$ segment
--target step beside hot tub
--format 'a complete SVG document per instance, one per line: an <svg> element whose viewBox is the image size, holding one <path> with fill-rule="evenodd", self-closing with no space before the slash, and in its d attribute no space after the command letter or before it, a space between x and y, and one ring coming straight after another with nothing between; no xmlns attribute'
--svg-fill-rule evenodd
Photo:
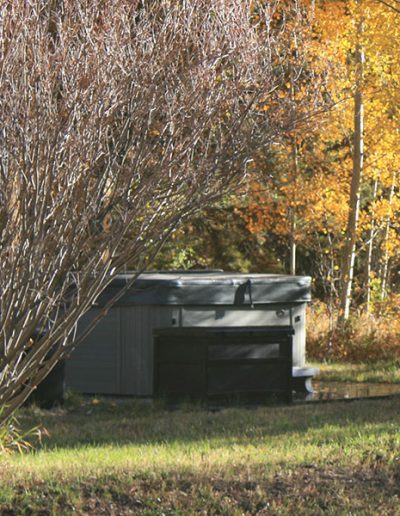
<svg viewBox="0 0 400 516"><path fill-rule="evenodd" d="M190 272L151 272L141 274L135 283L110 311L86 339L71 355L66 364L66 383L68 388L78 392L117 395L154 396L154 335L159 329L178 328L230 328L279 327L292 327L294 331L292 346L293 385L300 390L311 389L309 379L318 371L305 367L306 304L311 300L310 289L310 277L261 274L251 274L202 271ZM96 317L103 306L132 278L133 274L118 275L98 299L95 306L84 316L79 325L79 330L83 330L92 318Z"/></svg>

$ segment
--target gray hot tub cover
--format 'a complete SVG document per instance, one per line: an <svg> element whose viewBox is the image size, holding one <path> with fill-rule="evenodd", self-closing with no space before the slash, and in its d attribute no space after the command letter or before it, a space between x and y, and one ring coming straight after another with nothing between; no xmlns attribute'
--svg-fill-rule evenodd
<svg viewBox="0 0 400 516"><path fill-rule="evenodd" d="M262 274L253 274L218 272L198 272L194 273L188 272L154 272L142 273L137 279L135 283L123 296L117 303L118 306L145 305L232 305L236 306L281 303L302 303L311 301L311 295L310 291L311 277ZM99 297L96 304L102 306L116 294L133 277L134 273L126 273L116 277Z"/></svg>

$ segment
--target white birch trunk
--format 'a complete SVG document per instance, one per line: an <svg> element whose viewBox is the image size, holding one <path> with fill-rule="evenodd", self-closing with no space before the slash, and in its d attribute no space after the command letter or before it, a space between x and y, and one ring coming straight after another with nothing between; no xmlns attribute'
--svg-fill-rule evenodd
<svg viewBox="0 0 400 516"><path fill-rule="evenodd" d="M341 306L341 320L345 321L349 318L352 293L352 285L354 274L354 269L356 254L356 238L359 218L360 204L360 188L363 168L364 148L364 109L363 88L364 65L365 57L361 39L363 31L363 22L361 19L357 28L356 63L356 89L354 97L354 135L353 166L350 196L349 211L343 260L342 279Z"/></svg>
<svg viewBox="0 0 400 516"><path fill-rule="evenodd" d="M393 202L394 196L396 177L396 172L393 172L392 183L389 196L389 212L386 218L385 224L384 243L384 250L383 261L381 271L381 300L384 300L387 295L387 288L389 268L389 263L390 259L388 242L389 242L390 229L391 213L390 213Z"/></svg>
<svg viewBox="0 0 400 516"><path fill-rule="evenodd" d="M371 284L372 262L375 233L375 227L376 223L375 218L375 206L373 209L371 216L371 227L369 233L369 237L367 253L366 281L366 301L365 310L368 315L370 313L371 297ZM374 184L373 197L373 205L375 205L376 198L378 186L378 180L375 180Z"/></svg>
<svg viewBox="0 0 400 516"><path fill-rule="evenodd" d="M294 202L293 205L290 209L290 214L289 212L290 220L290 265L289 269L290 275L296 275L296 254L297 250L296 237L297 224L296 215L296 206ZM292 142L292 150L293 168L294 180L296 183L298 174L298 157L296 137L293 137Z"/></svg>

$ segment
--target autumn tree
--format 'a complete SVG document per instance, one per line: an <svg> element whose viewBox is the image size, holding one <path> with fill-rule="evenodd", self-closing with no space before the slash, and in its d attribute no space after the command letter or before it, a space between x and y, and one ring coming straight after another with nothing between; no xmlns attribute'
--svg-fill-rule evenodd
<svg viewBox="0 0 400 516"><path fill-rule="evenodd" d="M296 113L301 112L304 117L303 124L296 125L272 150L269 148L257 153L251 165L246 198L238 202L238 206L250 232L264 238L268 246L269 236L273 235L287 248L286 271L291 274L295 274L298 268L297 259L297 247L307 245L310 240L310 233L315 230L312 212L319 198L321 176L325 177L326 170L321 166L321 153L318 147L318 133L324 125L327 113L332 107L333 103L327 88L330 61L325 55L321 58L315 46L315 19L313 7L314 2L303 2L302 7L307 10L307 25L298 17L297 12L285 11L292 37L288 43L290 50L285 61L284 71L286 79L279 92L281 98L289 97L291 109ZM317 107L319 115L317 124L312 120L308 120L308 107L311 104Z"/></svg>
<svg viewBox="0 0 400 516"><path fill-rule="evenodd" d="M180 220L221 196L241 179L258 148L266 148L295 126L297 114L278 93L285 77L282 64L288 49L284 17L275 18L274 6L266 3L255 11L243 0L216 1L211 5L204 0L143 2L119 0L105 3L100 0L62 2L16 0L0 4L1 83L0 188L0 400L2 423L28 396L59 360L65 358L80 340L73 335L76 323L118 271L128 263L139 272L148 266L160 246Z"/></svg>
<svg viewBox="0 0 400 516"><path fill-rule="evenodd" d="M341 291L340 304L342 321L348 319L353 296L356 266L358 273L357 283L359 288L363 285L364 297L368 309L371 290L371 278L377 273L373 269L374 254L380 253L382 242L382 212L377 208L384 191L388 191L389 205L394 206L393 191L393 163L392 158L396 148L393 144L393 136L397 131L397 109L390 99L392 90L397 81L397 74L394 65L397 53L398 30L397 15L383 3L372 0L354 0L340 6L340 2L321 3L322 17L326 16L325 27L332 27L330 7L341 9L341 41L336 47L336 55L342 55L341 73L336 75L336 86L333 90L336 97L350 95L352 102L343 102L340 110L342 141L347 140L351 161L347 164L350 173L347 221L341 263ZM381 274L387 276L382 267Z"/></svg>
<svg viewBox="0 0 400 516"><path fill-rule="evenodd" d="M261 159L253 163L254 180L250 182L247 201L240 208L250 230L264 238L268 246L272 234L288 247L293 240L300 251L300 256L310 255L307 272L316 276L319 294L328 297L335 310L341 303L343 319L348 317L351 303L369 307L372 293L379 290L382 299L390 287L391 270L398 265L399 231L398 216L399 210L397 157L399 124L398 99L399 89L399 34L398 13L383 3L374 0L350 1L329 0L315 3L315 14L306 39L307 61L303 74L307 78L307 67L313 71L313 79L330 107L319 120L320 126L305 127L299 126ZM299 80L292 89L289 82L286 87L292 91L292 101L297 104L302 93ZM303 92L309 84L305 79Z"/></svg>

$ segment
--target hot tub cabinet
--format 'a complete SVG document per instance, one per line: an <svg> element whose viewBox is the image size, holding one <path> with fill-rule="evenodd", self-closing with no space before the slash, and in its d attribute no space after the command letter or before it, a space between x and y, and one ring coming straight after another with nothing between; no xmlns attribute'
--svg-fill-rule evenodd
<svg viewBox="0 0 400 516"><path fill-rule="evenodd" d="M293 327L279 326L275 327L232 327L218 328L214 327L180 328L161 329L154 332L154 396L174 400L186 399L215 401L232 398L250 401L283 401L289 404L292 400L292 347Z"/></svg>
<svg viewBox="0 0 400 516"><path fill-rule="evenodd" d="M176 328L232 328L289 326L294 329L292 363L298 375L305 363L306 303L310 301L310 277L257 274L246 274L215 272L173 272L169 273L143 273L129 290L108 313L89 336L71 355L66 364L66 387L79 392L119 395L154 396L154 333L161 329ZM117 276L100 297L96 304L80 322L79 326L82 330L111 298L132 278L131 274Z"/></svg>

